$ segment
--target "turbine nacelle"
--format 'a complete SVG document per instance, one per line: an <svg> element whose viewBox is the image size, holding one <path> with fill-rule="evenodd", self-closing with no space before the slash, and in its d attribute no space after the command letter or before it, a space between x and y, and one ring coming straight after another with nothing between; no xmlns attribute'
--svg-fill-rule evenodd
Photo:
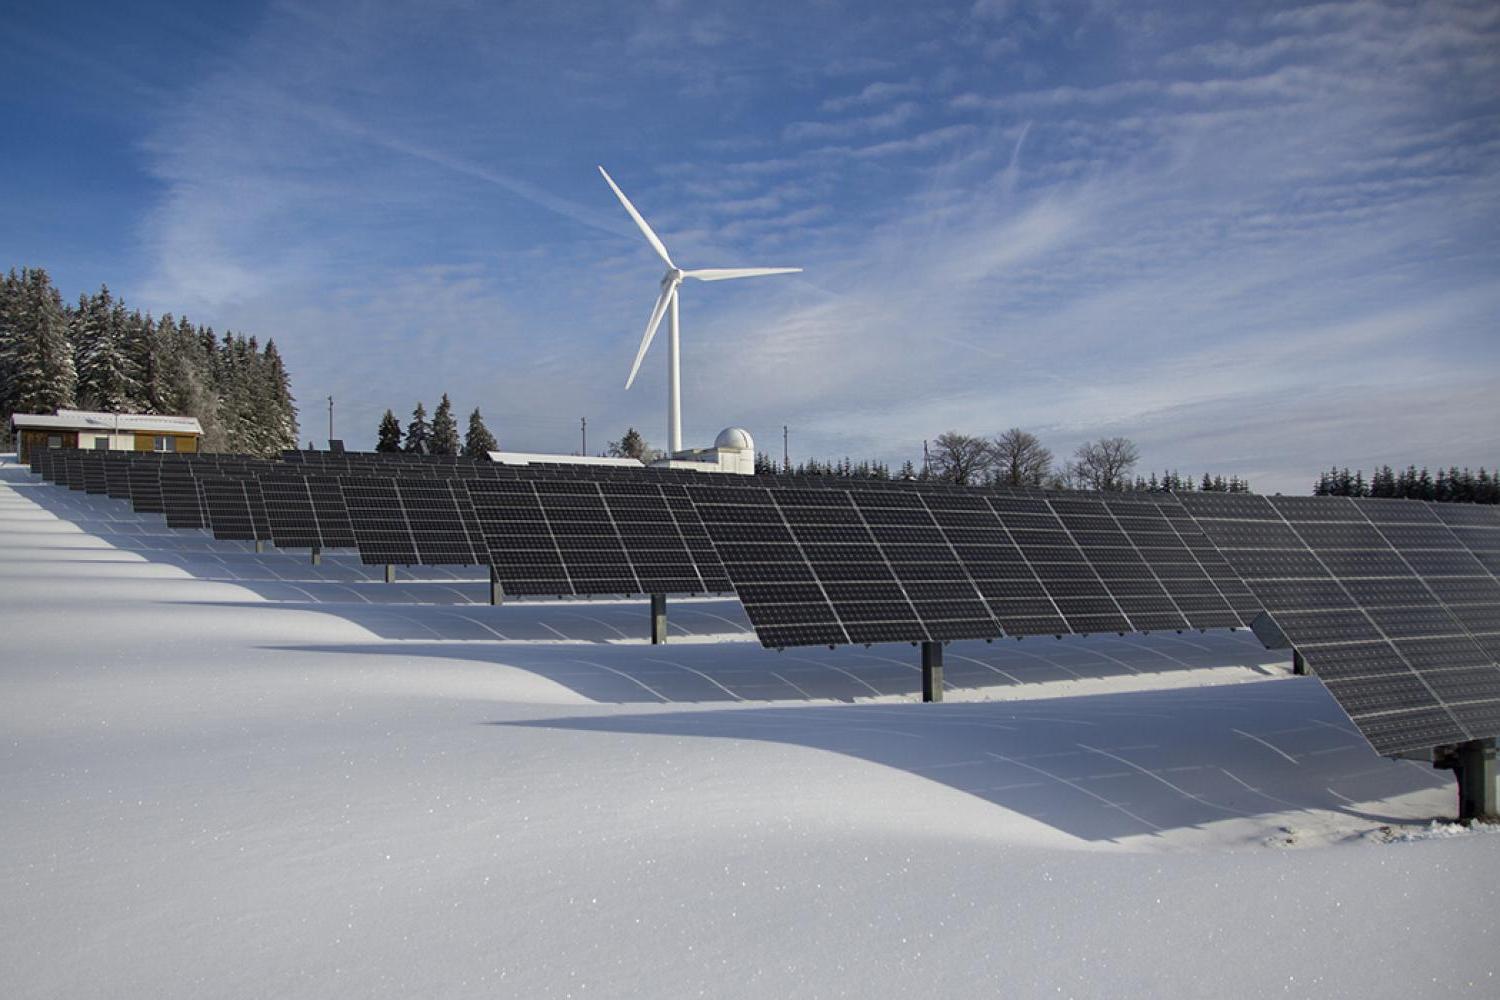
<svg viewBox="0 0 1500 1000"><path fill-rule="evenodd" d="M647 351L664 317L670 312L671 318L669 332L672 342L669 358L669 453L681 451L680 401L680 376L677 351L678 323L677 303L679 286L688 278L704 281L715 281L800 272L801 268L778 267L682 269L675 265L663 243L603 167L599 166L599 171L667 269L660 283L661 292L653 308L636 356L624 386L627 390L631 387Z"/></svg>

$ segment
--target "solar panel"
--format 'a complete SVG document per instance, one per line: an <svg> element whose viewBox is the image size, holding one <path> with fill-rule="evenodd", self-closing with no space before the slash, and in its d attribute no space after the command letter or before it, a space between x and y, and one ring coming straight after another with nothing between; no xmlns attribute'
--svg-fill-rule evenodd
<svg viewBox="0 0 1500 1000"><path fill-rule="evenodd" d="M111 460L107 462L105 467L106 495L114 499L130 500L129 476L130 462L122 457L111 456Z"/></svg>
<svg viewBox="0 0 1500 1000"><path fill-rule="evenodd" d="M706 592L708 588L688 547L676 517L656 484L606 482L597 485L608 514L623 545L626 557L643 592L661 594L687 594Z"/></svg>
<svg viewBox="0 0 1500 1000"><path fill-rule="evenodd" d="M518 595L573 594L573 587L537 496L529 482L505 482L478 480L465 483L485 545L492 570L508 593Z"/></svg>
<svg viewBox="0 0 1500 1000"><path fill-rule="evenodd" d="M195 480L201 493L209 527L216 539L235 540L267 540L271 537L257 483L253 480L206 475Z"/></svg>
<svg viewBox="0 0 1500 1000"><path fill-rule="evenodd" d="M343 497L362 562L368 564L413 565L421 563L402 509L394 478L389 477L350 477L340 478Z"/></svg>
<svg viewBox="0 0 1500 1000"><path fill-rule="evenodd" d="M189 469L164 469L159 472L159 487L164 516L168 526L177 529L194 529L206 527L209 522L195 477Z"/></svg>
<svg viewBox="0 0 1500 1000"><path fill-rule="evenodd" d="M1345 498L1263 497L1184 494L1181 499L1186 508L1376 749L1388 753L1464 741L1500 732L1500 668L1456 610L1479 624L1487 607L1500 607L1500 591L1488 588L1496 582L1427 504L1396 501L1356 501ZM1442 593L1467 598L1462 605L1449 606Z"/></svg>
<svg viewBox="0 0 1500 1000"><path fill-rule="evenodd" d="M412 540L418 561L425 565L478 565L487 562L485 548L477 520L467 493L461 485L452 480L427 481L418 479L403 478L395 480L398 497Z"/></svg>
<svg viewBox="0 0 1500 1000"><path fill-rule="evenodd" d="M305 478L322 549L355 548L357 544L340 482L336 477L310 475Z"/></svg>
<svg viewBox="0 0 1500 1000"><path fill-rule="evenodd" d="M259 479L272 539L278 548L322 548L322 542L307 478L302 476L265 476Z"/></svg>
<svg viewBox="0 0 1500 1000"><path fill-rule="evenodd" d="M106 492L105 470L102 452L84 451L80 453L82 469L82 479L84 491L89 494L102 495Z"/></svg>
<svg viewBox="0 0 1500 1000"><path fill-rule="evenodd" d="M769 490L757 487L734 489L689 486L688 495L761 642L768 647L847 643L852 642L827 592L800 551Z"/></svg>
<svg viewBox="0 0 1500 1000"><path fill-rule="evenodd" d="M163 508L158 467L154 462L140 461L132 464L128 474L129 490L129 497L133 510L137 512L161 512Z"/></svg>

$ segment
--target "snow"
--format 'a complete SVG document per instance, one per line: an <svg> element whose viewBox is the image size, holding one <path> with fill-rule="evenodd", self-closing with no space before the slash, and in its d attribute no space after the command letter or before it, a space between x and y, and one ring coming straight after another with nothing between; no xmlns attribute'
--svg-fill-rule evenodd
<svg viewBox="0 0 1500 1000"><path fill-rule="evenodd" d="M1500 837L1442 822L1455 807L1450 775L1374 755L1315 679L1297 678L1245 633L952 644L945 704L921 705L915 649L762 650L732 600L672 601L670 643L647 645L645 603L554 601L485 606L485 583L436 568L385 586L347 555L308 566L305 553L255 553L130 512L126 504L47 485L11 464L0 466L0 976L5 997L651 996L1334 996L1495 995L1494 876Z"/></svg>

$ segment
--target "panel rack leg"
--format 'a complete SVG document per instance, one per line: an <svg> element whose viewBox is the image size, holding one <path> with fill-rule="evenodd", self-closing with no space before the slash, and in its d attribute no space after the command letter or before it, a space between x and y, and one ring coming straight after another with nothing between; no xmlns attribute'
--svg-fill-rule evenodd
<svg viewBox="0 0 1500 1000"><path fill-rule="evenodd" d="M1497 810L1495 753L1495 742L1493 738L1468 741L1451 747L1440 748L1434 756L1434 767L1454 770L1458 785L1459 819L1466 822L1500 822L1500 814Z"/></svg>
<svg viewBox="0 0 1500 1000"><path fill-rule="evenodd" d="M266 550L265 545L265 541L261 539L255 539L255 547L254 551L257 553L264 553Z"/></svg>
<svg viewBox="0 0 1500 1000"><path fill-rule="evenodd" d="M1293 675L1303 676L1309 673L1307 669L1305 660L1300 652L1294 649L1292 655Z"/></svg>
<svg viewBox="0 0 1500 1000"><path fill-rule="evenodd" d="M503 602L504 596L503 587L495 567L490 565L489 570L489 603L494 606L500 606Z"/></svg>
<svg viewBox="0 0 1500 1000"><path fill-rule="evenodd" d="M321 565L322 559L321 547L315 546L311 548L310 559L310 565L317 566Z"/></svg>
<svg viewBox="0 0 1500 1000"><path fill-rule="evenodd" d="M664 644L667 639L667 607L666 594L651 594L650 599L651 627L651 641L653 645Z"/></svg>
<svg viewBox="0 0 1500 1000"><path fill-rule="evenodd" d="M925 641L922 644L922 701L927 702L941 702L943 698L943 648L941 642Z"/></svg>
<svg viewBox="0 0 1500 1000"><path fill-rule="evenodd" d="M396 580L396 570L394 564L385 564L384 569L384 582L393 584Z"/></svg>

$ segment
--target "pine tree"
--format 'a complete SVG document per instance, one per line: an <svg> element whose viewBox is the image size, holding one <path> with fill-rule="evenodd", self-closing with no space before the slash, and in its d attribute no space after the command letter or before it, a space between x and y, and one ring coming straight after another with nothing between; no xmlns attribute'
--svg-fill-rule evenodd
<svg viewBox="0 0 1500 1000"><path fill-rule="evenodd" d="M122 331L122 344L133 374L137 380L136 406L142 413L166 413L163 402L170 392L165 378L166 364L158 343L156 326L150 315L134 311L125 318Z"/></svg>
<svg viewBox="0 0 1500 1000"><path fill-rule="evenodd" d="M402 430L399 422L391 410L387 408L380 422L375 451L382 453L396 453L402 450L401 446Z"/></svg>
<svg viewBox="0 0 1500 1000"><path fill-rule="evenodd" d="M648 444L641 434L630 426L620 440L609 443L608 449L611 456L635 458L640 461L648 461L652 453Z"/></svg>
<svg viewBox="0 0 1500 1000"><path fill-rule="evenodd" d="M431 453L435 455L454 456L459 453L461 443L456 423L452 413L452 407L448 395L444 393L433 417L431 443Z"/></svg>
<svg viewBox="0 0 1500 1000"><path fill-rule="evenodd" d="M81 408L113 412L130 411L138 408L139 386L125 343L125 316L122 304L114 300L106 284L93 296L80 296L78 307L71 317L70 330L77 376L76 397Z"/></svg>
<svg viewBox="0 0 1500 1000"><path fill-rule="evenodd" d="M424 404L419 401L414 410L406 432L406 441L404 449L407 453L423 455L431 453L431 446L432 428L428 422Z"/></svg>
<svg viewBox="0 0 1500 1000"><path fill-rule="evenodd" d="M50 413L61 407L72 407L75 401L76 373L72 349L68 336L67 313L60 297L44 269L28 269L10 276L14 286L11 292L6 325L0 332L0 349L6 376L7 397L5 403L8 412Z"/></svg>
<svg viewBox="0 0 1500 1000"><path fill-rule="evenodd" d="M289 377L273 339L268 339L260 359L255 408L258 418L264 421L260 454L271 456L297 447L299 429L295 401L290 392Z"/></svg>
<svg viewBox="0 0 1500 1000"><path fill-rule="evenodd" d="M487 428L483 420L480 410L477 406L469 416L468 425L462 453L467 457L479 459L487 457L488 453L498 450L498 444L494 436Z"/></svg>

